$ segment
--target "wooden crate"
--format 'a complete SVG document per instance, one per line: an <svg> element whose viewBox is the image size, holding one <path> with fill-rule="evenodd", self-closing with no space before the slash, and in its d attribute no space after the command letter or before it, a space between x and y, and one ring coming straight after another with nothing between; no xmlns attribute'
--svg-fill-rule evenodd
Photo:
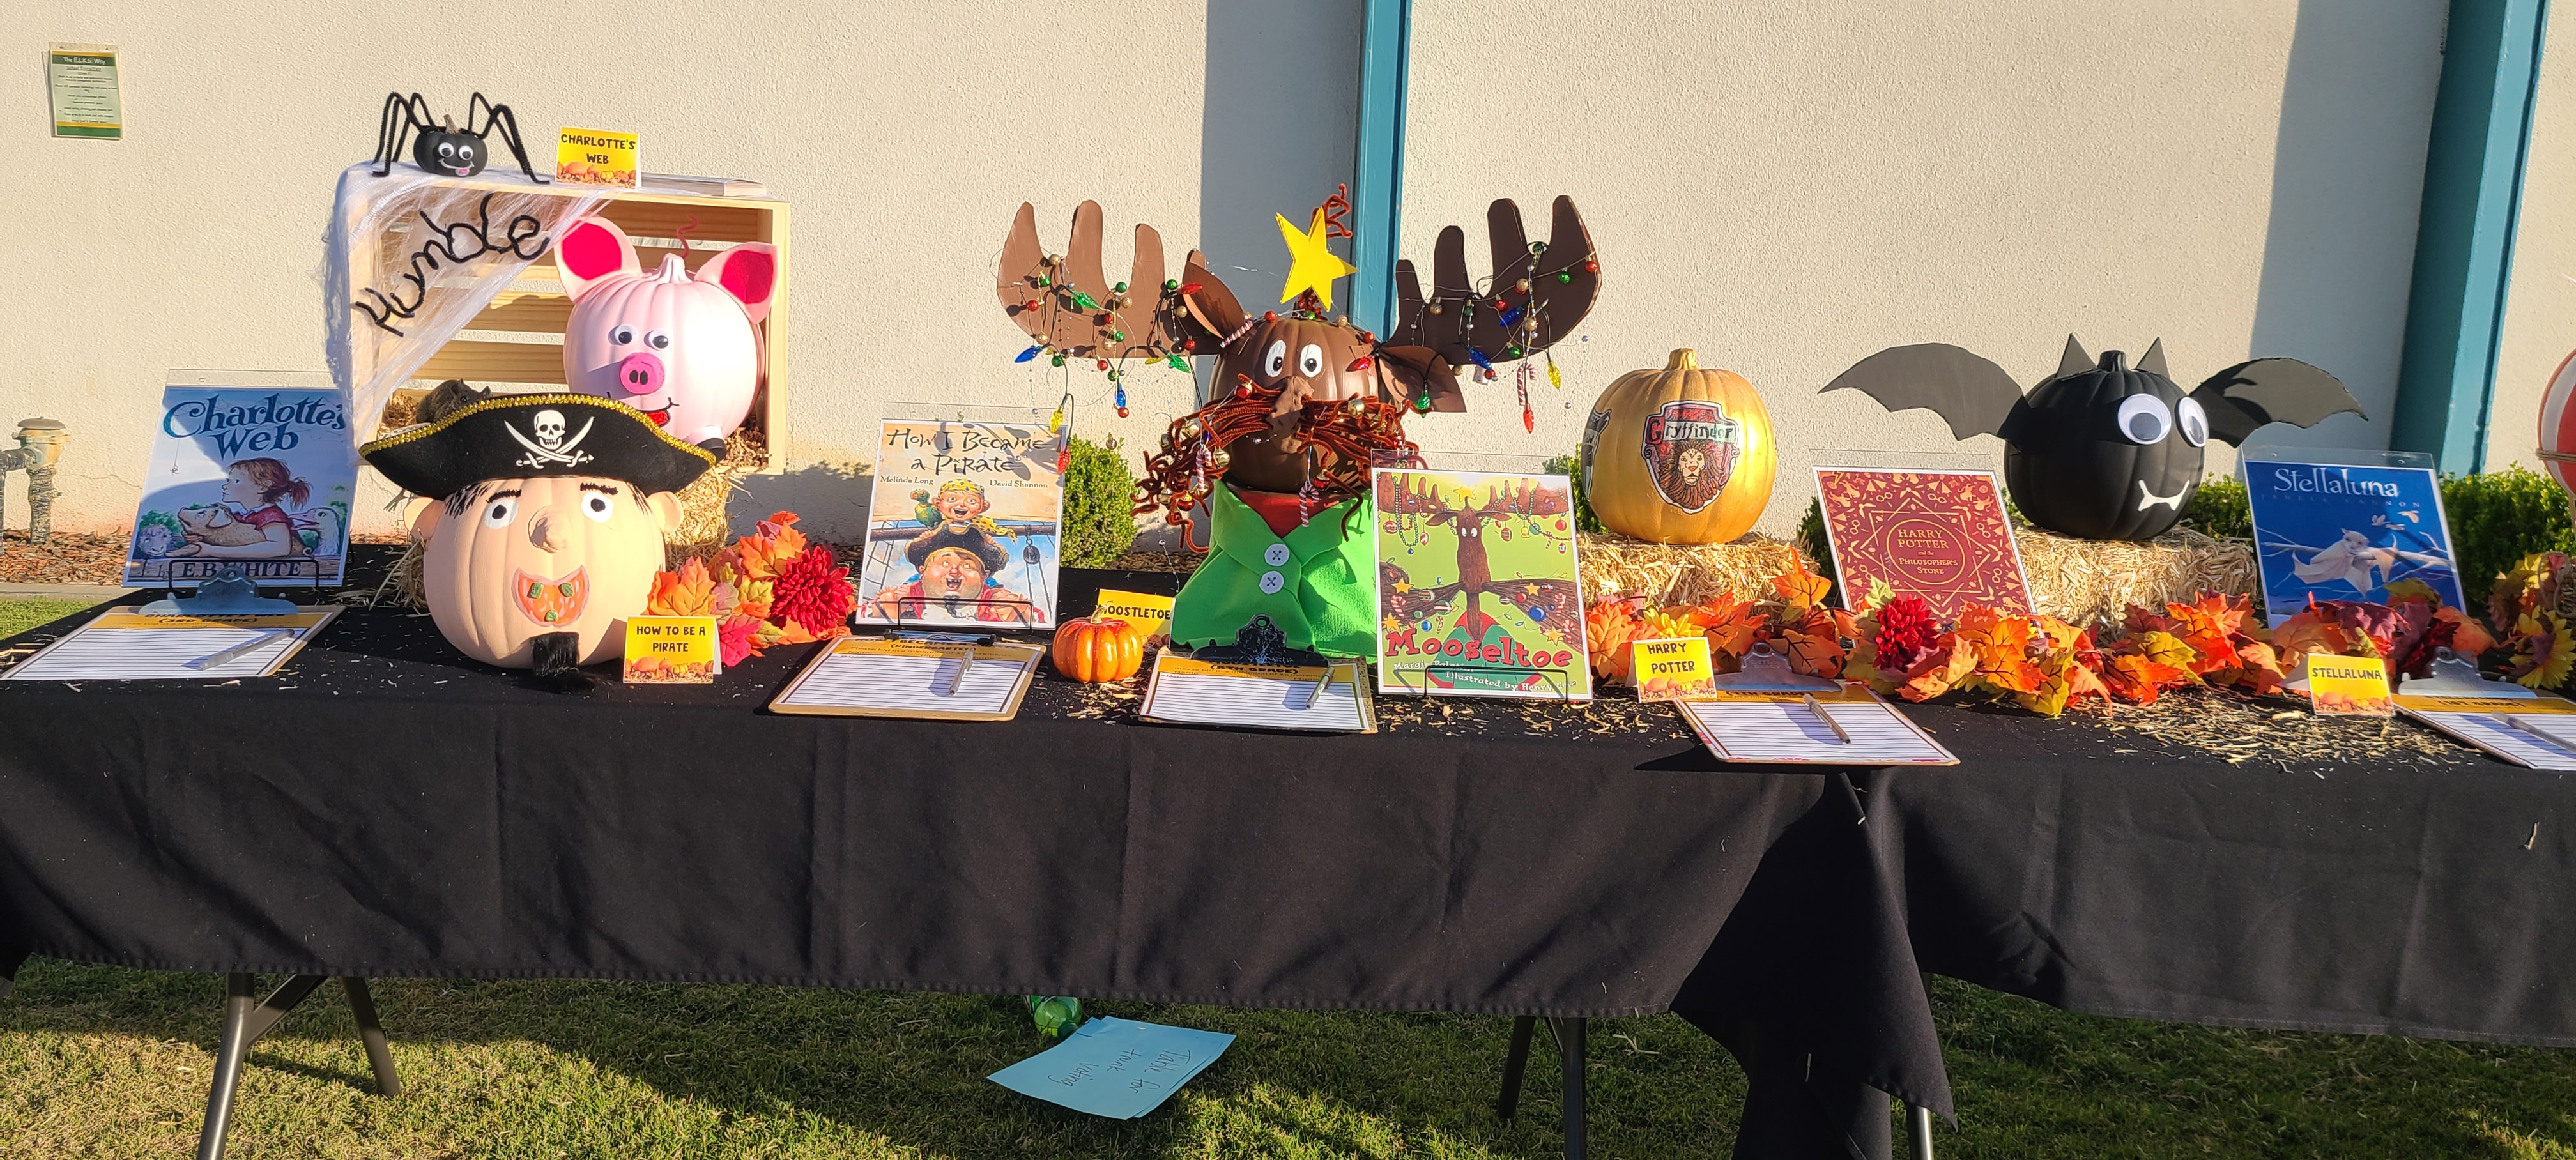
<svg viewBox="0 0 2576 1160"><path fill-rule="evenodd" d="M657 269L665 255L678 253L692 273L731 244L758 241L777 247L777 282L769 314L761 324L763 381L743 428L767 449L761 474L783 472L788 438L785 352L790 300L789 203L765 197L706 197L646 191L614 191L597 213L618 225L636 244L642 270ZM413 375L420 389L451 378L478 383L563 385L561 338L571 308L550 257L539 261ZM684 232L689 245L685 251L677 242Z"/></svg>

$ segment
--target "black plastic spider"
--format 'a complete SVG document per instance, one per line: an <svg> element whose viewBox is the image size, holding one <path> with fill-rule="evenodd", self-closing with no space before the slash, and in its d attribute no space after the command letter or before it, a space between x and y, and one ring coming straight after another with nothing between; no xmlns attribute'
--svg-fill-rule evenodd
<svg viewBox="0 0 2576 1160"><path fill-rule="evenodd" d="M451 118L443 123L434 120L422 94L389 93L383 108L373 176L386 176L400 156L405 139L417 131L411 158L425 172L469 178L481 172L489 159L488 137L497 128L527 177L540 184L547 181L534 174L511 108L493 103L478 91L472 95L465 127L460 131ZM482 115L481 128L476 128L477 113Z"/></svg>

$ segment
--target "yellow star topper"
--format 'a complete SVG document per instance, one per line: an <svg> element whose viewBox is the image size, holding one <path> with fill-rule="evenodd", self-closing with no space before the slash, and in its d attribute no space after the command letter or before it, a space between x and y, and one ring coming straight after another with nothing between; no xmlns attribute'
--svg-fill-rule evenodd
<svg viewBox="0 0 2576 1160"><path fill-rule="evenodd" d="M1301 232L1283 215L1274 215L1292 258L1292 264L1280 301L1290 303L1303 291L1313 291L1326 311L1332 307L1332 281L1356 273L1356 268L1329 251L1325 210L1317 208L1307 230Z"/></svg>

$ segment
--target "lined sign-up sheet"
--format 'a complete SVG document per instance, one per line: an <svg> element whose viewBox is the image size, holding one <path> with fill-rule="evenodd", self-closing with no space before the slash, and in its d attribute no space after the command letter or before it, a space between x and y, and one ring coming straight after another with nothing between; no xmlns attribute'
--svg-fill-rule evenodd
<svg viewBox="0 0 2576 1160"><path fill-rule="evenodd" d="M1318 732L1375 732L1372 704L1361 684L1364 675L1357 662L1344 661L1328 666L1268 666L1201 661L1167 654L1160 655L1138 716L1148 721Z"/></svg>
<svg viewBox="0 0 2576 1160"><path fill-rule="evenodd" d="M1840 689L1809 694L1760 691L1722 692L1674 702L1711 754L1727 762L1859 765L1956 765L1959 760L1907 717L1863 686L1848 683Z"/></svg>
<svg viewBox="0 0 2576 1160"><path fill-rule="evenodd" d="M146 615L129 608L109 610L6 672L0 679L73 681L102 680L229 679L269 676L277 671L341 611L336 605L288 614L236 615Z"/></svg>

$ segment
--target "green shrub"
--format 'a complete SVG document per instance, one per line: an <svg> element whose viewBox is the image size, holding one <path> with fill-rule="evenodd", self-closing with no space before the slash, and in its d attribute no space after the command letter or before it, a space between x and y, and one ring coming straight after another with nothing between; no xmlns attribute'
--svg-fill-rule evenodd
<svg viewBox="0 0 2576 1160"><path fill-rule="evenodd" d="M1809 507L1802 517L1795 538L1797 546L1813 561L1817 574L1830 581L1839 583L1819 500L1811 499Z"/></svg>
<svg viewBox="0 0 2576 1160"><path fill-rule="evenodd" d="M2452 535L2454 556L2470 607L2481 608L2496 578L2528 554L2552 550L2576 551L2576 529L2571 529L2569 496L2552 477L2517 465L2502 471L2442 477L2441 490L2444 513Z"/></svg>
<svg viewBox="0 0 2576 1160"><path fill-rule="evenodd" d="M1069 440L1070 457L1062 480L1064 487L1062 564L1075 567L1106 567L1128 551L1139 534L1133 513L1133 494L1137 481L1120 453L1114 436L1103 446L1076 436Z"/></svg>
<svg viewBox="0 0 2576 1160"><path fill-rule="evenodd" d="M1564 474L1570 478L1577 529L1586 533L1599 534L1606 531L1588 501L1583 488L1584 481L1579 456L1575 453L1563 453L1550 458L1543 464L1542 471L1547 474Z"/></svg>
<svg viewBox="0 0 2576 1160"><path fill-rule="evenodd" d="M2181 522L2206 535L2218 538L2251 540L2252 536L2248 490L2242 482L2232 477L2213 474L2205 478L2197 491L2181 512Z"/></svg>

